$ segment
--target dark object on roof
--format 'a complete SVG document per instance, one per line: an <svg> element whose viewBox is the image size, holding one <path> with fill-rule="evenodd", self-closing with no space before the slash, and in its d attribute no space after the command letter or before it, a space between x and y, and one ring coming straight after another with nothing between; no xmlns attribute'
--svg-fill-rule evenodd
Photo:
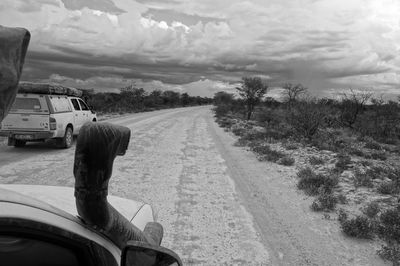
<svg viewBox="0 0 400 266"><path fill-rule="evenodd" d="M19 88L18 92L21 93L47 94L62 95L66 95L70 96L81 97L82 95L82 91L75 88L67 87L56 84L38 83L20 82L19 84Z"/></svg>

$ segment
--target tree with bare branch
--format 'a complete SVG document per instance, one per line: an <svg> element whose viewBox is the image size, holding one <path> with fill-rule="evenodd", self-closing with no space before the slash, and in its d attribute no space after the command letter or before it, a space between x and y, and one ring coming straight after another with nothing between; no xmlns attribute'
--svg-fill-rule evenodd
<svg viewBox="0 0 400 266"><path fill-rule="evenodd" d="M260 77L243 77L242 80L242 86L236 88L240 96L244 101L246 108L246 117L249 121L254 111L255 106L259 103L267 91L268 87L268 85L264 84Z"/></svg>
<svg viewBox="0 0 400 266"><path fill-rule="evenodd" d="M357 120L358 116L363 112L368 101L371 98L372 94L371 92L363 91L356 91L351 88L348 93L343 92L341 95L342 99L340 103L340 113L339 118L342 125L352 128L354 124Z"/></svg>
<svg viewBox="0 0 400 266"><path fill-rule="evenodd" d="M294 103L298 101L300 97L300 96L304 95L307 91L307 88L305 87L301 84L295 84L287 83L285 84L284 84L282 88L283 88L282 95L284 102L288 104L289 109L291 109Z"/></svg>

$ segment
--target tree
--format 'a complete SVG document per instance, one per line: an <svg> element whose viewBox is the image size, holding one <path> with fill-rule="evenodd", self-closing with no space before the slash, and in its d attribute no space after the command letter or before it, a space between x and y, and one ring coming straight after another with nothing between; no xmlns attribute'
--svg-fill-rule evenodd
<svg viewBox="0 0 400 266"><path fill-rule="evenodd" d="M229 104L233 102L234 98L234 95L230 93L228 93L224 91L220 91L220 92L215 93L213 99L215 105L225 104Z"/></svg>
<svg viewBox="0 0 400 266"><path fill-rule="evenodd" d="M146 91L142 88L137 88L133 85L131 85L120 89L120 94L122 98L126 103L128 107L136 110L140 110L144 108L144 104L143 103L146 96Z"/></svg>
<svg viewBox="0 0 400 266"><path fill-rule="evenodd" d="M180 93L178 92L173 91L169 90L165 90L167 91L163 91L162 94L163 104L168 106L170 107L174 107L178 105L180 100Z"/></svg>
<svg viewBox="0 0 400 266"><path fill-rule="evenodd" d="M357 121L354 126L360 133L370 136L379 141L388 143L388 142L393 141L398 138L400 129L400 106L397 102L389 100L390 101L384 101L382 94L380 98L371 98L371 103Z"/></svg>
<svg viewBox="0 0 400 266"><path fill-rule="evenodd" d="M250 120L251 116L253 113L255 107L261 100L267 91L268 87L268 85L264 84L261 79L262 78L256 77L243 77L242 80L242 85L243 86L235 88L237 89L240 96L243 100L246 107L246 114L247 120Z"/></svg>
<svg viewBox="0 0 400 266"><path fill-rule="evenodd" d="M307 89L307 88L300 84L295 85L290 83L287 83L283 85L283 89L282 94L284 102L288 104L289 109L291 109L294 103L299 100L300 96L306 93Z"/></svg>
<svg viewBox="0 0 400 266"><path fill-rule="evenodd" d="M183 107L184 105L184 107L188 105L189 105L190 101L190 97L186 92L182 94L181 95L181 103Z"/></svg>
<svg viewBox="0 0 400 266"><path fill-rule="evenodd" d="M322 126L327 114L326 110L324 105L319 104L315 98L309 98L301 101L296 102L292 109L290 113L290 117L289 122L295 131L303 137L307 138L310 141Z"/></svg>
<svg viewBox="0 0 400 266"><path fill-rule="evenodd" d="M373 93L362 91L364 92L356 92L353 90L351 88L349 93L342 93L342 100L339 106L340 108L340 115L339 117L342 124L347 127L352 128L358 117L364 110L366 104L371 97Z"/></svg>
<svg viewBox="0 0 400 266"><path fill-rule="evenodd" d="M145 107L155 108L159 108L162 104L163 103L163 99L161 98L162 92L163 91L159 90L156 89L152 91L145 97L144 103Z"/></svg>

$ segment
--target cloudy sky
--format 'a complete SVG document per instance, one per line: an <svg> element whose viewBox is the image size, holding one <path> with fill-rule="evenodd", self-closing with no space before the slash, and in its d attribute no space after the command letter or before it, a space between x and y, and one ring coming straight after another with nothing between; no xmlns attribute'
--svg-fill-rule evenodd
<svg viewBox="0 0 400 266"><path fill-rule="evenodd" d="M20 26L31 30L32 37L22 79L30 81L58 82L66 85L99 90L111 90L134 83L140 87L186 91L193 95L210 96L216 91L233 89L243 76L259 76L275 88L286 82L301 83L317 95L328 95L347 88L364 88L388 95L400 94L400 0L195 0L0 0L0 24L4 26Z"/></svg>

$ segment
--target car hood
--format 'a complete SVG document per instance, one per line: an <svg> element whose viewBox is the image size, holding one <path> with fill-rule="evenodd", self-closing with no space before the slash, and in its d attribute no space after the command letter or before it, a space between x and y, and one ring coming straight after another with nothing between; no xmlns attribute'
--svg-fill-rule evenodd
<svg viewBox="0 0 400 266"><path fill-rule="evenodd" d="M62 215L62 213L57 210L60 210L76 217L78 215L75 203L74 189L69 187L34 185L6 185L0 184L0 189L4 189L8 190L8 193L2 193L0 200L3 201L17 201L22 204L38 208L42 208L57 214ZM154 221L153 211L150 205L131 200L109 195L108 198L109 203L133 224L142 231L148 222ZM31 197L34 200L30 200Z"/></svg>

